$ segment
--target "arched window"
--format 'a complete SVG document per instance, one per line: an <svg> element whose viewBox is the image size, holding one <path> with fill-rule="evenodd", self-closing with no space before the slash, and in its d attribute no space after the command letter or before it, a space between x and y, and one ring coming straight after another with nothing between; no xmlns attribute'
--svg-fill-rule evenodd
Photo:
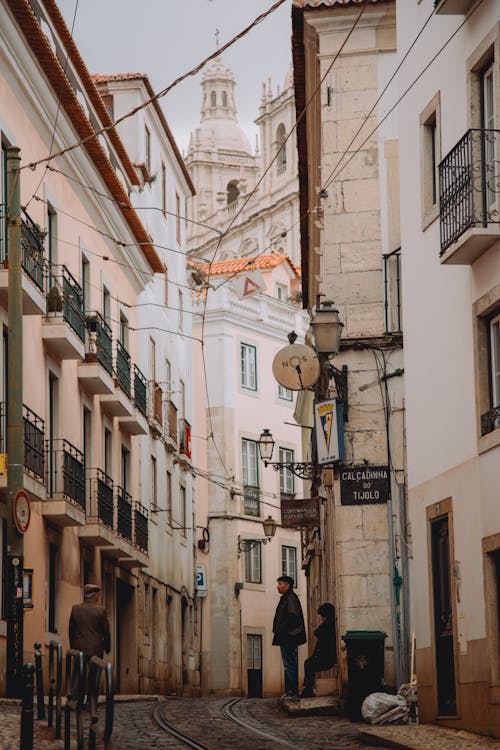
<svg viewBox="0 0 500 750"><path fill-rule="evenodd" d="M236 181L230 181L227 186L227 204L228 208L235 208L240 194Z"/></svg>
<svg viewBox="0 0 500 750"><path fill-rule="evenodd" d="M284 124L281 122L277 129L276 134L276 148L278 156L277 159L277 173L282 174L286 169L287 162L286 151L286 133Z"/></svg>
<svg viewBox="0 0 500 750"><path fill-rule="evenodd" d="M216 93L217 92L213 91L211 93L211 106L214 107L217 105L217 98Z"/></svg>
<svg viewBox="0 0 500 750"><path fill-rule="evenodd" d="M222 93L222 105L223 107L227 107L227 93L228 92L224 91Z"/></svg>

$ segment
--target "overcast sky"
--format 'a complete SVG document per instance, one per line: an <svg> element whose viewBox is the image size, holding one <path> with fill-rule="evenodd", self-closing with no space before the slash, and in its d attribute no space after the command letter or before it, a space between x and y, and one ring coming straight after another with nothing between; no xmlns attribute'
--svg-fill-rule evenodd
<svg viewBox="0 0 500 750"><path fill-rule="evenodd" d="M74 38L91 73L139 72L148 74L155 91L164 88L180 75L188 71L213 51L216 45L215 31L219 29L221 46L272 5L272 0L57 0L70 29L77 5ZM286 1L282 6L224 54L224 62L234 71L237 83L236 98L240 123L254 144L252 133L258 132L252 123L258 114L262 82L272 77L274 91L277 84L282 85L291 61L291 2ZM184 150L187 145L189 132L198 124L201 99L200 74L194 78L190 78L160 100L179 146Z"/></svg>

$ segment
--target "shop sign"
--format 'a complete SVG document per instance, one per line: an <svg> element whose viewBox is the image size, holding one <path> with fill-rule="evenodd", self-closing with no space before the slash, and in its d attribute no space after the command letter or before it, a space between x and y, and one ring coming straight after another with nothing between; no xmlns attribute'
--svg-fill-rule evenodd
<svg viewBox="0 0 500 750"><path fill-rule="evenodd" d="M303 498L299 499L293 498L287 498L281 500L281 525L285 528L312 527L318 526L320 522L319 507L319 498Z"/></svg>
<svg viewBox="0 0 500 750"><path fill-rule="evenodd" d="M387 502L390 493L389 470L387 466L365 466L354 468L343 468L340 472L340 487L341 505L382 504Z"/></svg>

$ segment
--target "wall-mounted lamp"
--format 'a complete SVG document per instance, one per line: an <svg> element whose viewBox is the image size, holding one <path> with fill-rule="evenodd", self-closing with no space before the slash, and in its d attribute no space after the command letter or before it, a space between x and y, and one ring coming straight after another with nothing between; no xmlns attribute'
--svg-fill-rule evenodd
<svg viewBox="0 0 500 750"><path fill-rule="evenodd" d="M314 465L310 462L275 462L271 461L275 444L272 434L268 428L264 428L259 438L258 445L260 457L266 468L270 465L276 472L281 468L285 468L301 479L309 480L314 477L315 470Z"/></svg>
<svg viewBox="0 0 500 750"><path fill-rule="evenodd" d="M238 536L238 552L248 552L259 544L267 544L275 535L278 524L270 515L262 522L264 533L264 539L257 540L245 539Z"/></svg>

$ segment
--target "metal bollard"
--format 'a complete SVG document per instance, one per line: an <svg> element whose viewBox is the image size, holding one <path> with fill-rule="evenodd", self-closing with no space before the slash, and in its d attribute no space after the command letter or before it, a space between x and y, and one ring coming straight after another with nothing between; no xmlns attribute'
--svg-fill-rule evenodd
<svg viewBox="0 0 500 750"><path fill-rule="evenodd" d="M77 750L83 750L84 744L82 709L82 705L85 692L85 664L83 652L72 649L68 649L66 655L65 686L67 698L65 709L64 750L70 750L71 746L71 714L75 713L76 720L77 742Z"/></svg>
<svg viewBox="0 0 500 750"><path fill-rule="evenodd" d="M22 677L22 697L21 720L20 745L20 750L33 750L34 724L33 699L34 683L34 668L33 664L29 663L23 666Z"/></svg>
<svg viewBox="0 0 500 750"><path fill-rule="evenodd" d="M55 641L50 641L49 646L49 688L48 711L48 727L53 727L54 701L55 697L55 714L56 712L55 722L54 737L59 739L61 735L61 699L62 677L62 645Z"/></svg>
<svg viewBox="0 0 500 750"><path fill-rule="evenodd" d="M90 659L89 692L88 699L89 703L90 721L88 750L96 750L96 739L99 727L98 706L98 698L102 672L104 669L105 675L105 682L106 696L104 729L103 734L104 750L112 750L111 737L113 728L114 714L114 698L112 676L112 665L95 656Z"/></svg>
<svg viewBox="0 0 500 750"><path fill-rule="evenodd" d="M35 659L35 671L36 681L37 703L37 720L45 720L44 690L43 681L43 673L41 645L40 643L34 643Z"/></svg>

